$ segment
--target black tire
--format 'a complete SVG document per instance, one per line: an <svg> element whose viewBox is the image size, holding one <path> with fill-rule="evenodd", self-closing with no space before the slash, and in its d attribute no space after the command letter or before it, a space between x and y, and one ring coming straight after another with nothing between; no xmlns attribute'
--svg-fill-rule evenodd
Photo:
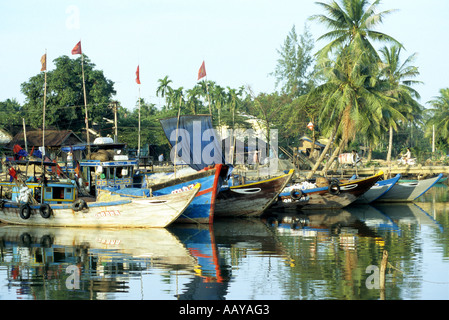
<svg viewBox="0 0 449 320"><path fill-rule="evenodd" d="M31 214L31 209L29 205L28 204L24 204L20 206L20 209L19 214L21 218L25 220L29 218L30 218Z"/></svg>
<svg viewBox="0 0 449 320"><path fill-rule="evenodd" d="M291 198L294 200L298 200L302 198L303 196L303 192L301 190L293 189L290 193Z"/></svg>
<svg viewBox="0 0 449 320"><path fill-rule="evenodd" d="M46 219L50 218L52 212L51 208L49 204L48 204L45 203L40 206L39 211L41 215L44 219Z"/></svg>
<svg viewBox="0 0 449 320"><path fill-rule="evenodd" d="M80 211L84 209L84 208L88 208L86 203L85 200L81 199L77 199L72 205L72 209L75 211Z"/></svg>
<svg viewBox="0 0 449 320"><path fill-rule="evenodd" d="M340 192L340 186L336 183L334 182L329 185L329 193L333 194L334 195L338 195Z"/></svg>

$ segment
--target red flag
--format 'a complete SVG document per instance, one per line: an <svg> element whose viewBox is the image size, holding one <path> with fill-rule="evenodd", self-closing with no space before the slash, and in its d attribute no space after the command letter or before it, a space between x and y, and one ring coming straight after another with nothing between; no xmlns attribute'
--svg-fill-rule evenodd
<svg viewBox="0 0 449 320"><path fill-rule="evenodd" d="M203 60L203 62L198 72L198 80L199 80L204 77L206 76L205 62Z"/></svg>
<svg viewBox="0 0 449 320"><path fill-rule="evenodd" d="M81 41L79 41L76 45L72 50L72 52L71 50L72 55L78 54L82 54L81 43Z"/></svg>
<svg viewBox="0 0 449 320"><path fill-rule="evenodd" d="M138 65L136 73L136 82L137 84L141 84L140 79L139 69L139 65Z"/></svg>

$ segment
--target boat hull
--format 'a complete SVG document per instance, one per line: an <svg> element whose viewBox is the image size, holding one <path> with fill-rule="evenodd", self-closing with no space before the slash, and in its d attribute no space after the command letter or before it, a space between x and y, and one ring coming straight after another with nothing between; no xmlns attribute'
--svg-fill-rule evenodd
<svg viewBox="0 0 449 320"><path fill-rule="evenodd" d="M356 199L354 203L359 204L367 204L372 202L376 200L386 193L397 183L401 176L400 173L393 178L385 180L379 181L372 187L366 192Z"/></svg>
<svg viewBox="0 0 449 320"><path fill-rule="evenodd" d="M377 202L411 202L415 200L426 192L431 188L441 179L443 175L439 174L438 176L431 178L415 182L397 183L386 193L382 196L375 201Z"/></svg>
<svg viewBox="0 0 449 320"><path fill-rule="evenodd" d="M252 217L259 216L276 200L280 193L285 187L290 180L295 170L290 170L289 173L273 178L253 183L231 187L227 189L220 191L217 197L217 202L215 208L215 217Z"/></svg>
<svg viewBox="0 0 449 320"><path fill-rule="evenodd" d="M153 195L157 196L160 195L175 194L183 190L188 189L195 185L197 183L201 183L201 189L191 203L176 221L178 223L213 223L215 204L217 195L222 185L228 169L227 167L221 164L217 164L213 168L195 173L184 177L172 179L166 182L149 186Z"/></svg>
<svg viewBox="0 0 449 320"><path fill-rule="evenodd" d="M348 182L349 183L340 184L339 192L335 193L331 193L328 187L310 189L302 190L304 196L297 200L293 199L290 194L281 193L280 199L278 201L275 205L271 207L274 210L318 210L341 209L351 204L359 197L371 188L381 177L383 172L365 179L360 179Z"/></svg>
<svg viewBox="0 0 449 320"><path fill-rule="evenodd" d="M31 211L31 216L27 219L20 218L20 204L11 202L4 203L3 207L0 211L0 221L11 224L45 226L85 227L100 228L108 227L127 228L155 228L166 227L176 220L185 210L200 190L200 185L196 185L192 190L186 191L178 194L147 198L133 198L117 196L112 200L106 201L99 200L87 203L87 209L76 211L69 204L49 204L52 213L49 218L44 218L40 215L38 206L30 205Z"/></svg>

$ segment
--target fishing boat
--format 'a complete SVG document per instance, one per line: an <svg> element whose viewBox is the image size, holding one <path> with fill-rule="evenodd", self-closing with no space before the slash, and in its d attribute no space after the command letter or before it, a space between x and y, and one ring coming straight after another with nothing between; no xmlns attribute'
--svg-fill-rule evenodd
<svg viewBox="0 0 449 320"><path fill-rule="evenodd" d="M124 148L117 144L104 144L96 146L102 151L97 158L94 153L89 159L85 159L79 162L78 176L81 180L79 184L86 195L96 196L103 191L107 191L114 195L129 196L144 194L148 196L158 196L174 194L191 189L198 183L201 187L193 201L177 220L176 222L203 223L211 223L213 219L215 198L227 172L227 167L220 164L213 166L206 166L199 171L193 170L174 170L174 172L154 174L140 171L138 159L132 159L123 151L118 154L116 153ZM70 172L75 174L76 168L72 168ZM68 146L65 150L71 150Z"/></svg>
<svg viewBox="0 0 449 320"><path fill-rule="evenodd" d="M298 186L294 186L287 188L281 193L277 202L269 209L276 210L312 210L335 209L340 209L349 205L355 201L359 197L366 192L383 176L383 172L381 170L379 173L370 177L366 178L349 181L345 183L339 183L336 181L331 181L328 186L302 189Z"/></svg>
<svg viewBox="0 0 449 320"><path fill-rule="evenodd" d="M421 196L434 186L437 182L438 183L443 176L443 174L439 174L438 176L427 179L411 182L397 183L386 193L377 199L376 202L411 202L415 200Z"/></svg>
<svg viewBox="0 0 449 320"><path fill-rule="evenodd" d="M367 204L372 202L383 196L385 194L396 184L401 177L401 174L398 174L393 178L385 180L380 180L366 192L356 199L354 203L359 204Z"/></svg>
<svg viewBox="0 0 449 320"><path fill-rule="evenodd" d="M215 206L215 217L249 217L260 216L276 199L289 182L294 172L293 168L287 174L257 182L247 184L232 186L224 188L219 192Z"/></svg>
<svg viewBox="0 0 449 320"><path fill-rule="evenodd" d="M185 176L177 177L173 174L164 182L153 184L148 183L145 188L154 196L158 196L172 194L176 194L184 190L188 190L195 186L197 183L201 183L201 189L183 214L177 219L176 223L212 223L214 218L215 212L216 198L221 186L226 178L228 170L227 166L221 164L217 164L210 168L207 167L197 172L191 173ZM148 182L152 179L145 179Z"/></svg>
<svg viewBox="0 0 449 320"><path fill-rule="evenodd" d="M154 194L163 194L169 192L176 192L180 188L188 188L197 177L204 178L209 175L207 182L201 181L202 189L198 194L197 198L186 211L176 222L185 222L212 223L214 218L215 210L216 198L225 180L229 177L232 170L232 165L227 164L224 156L222 152L221 142L213 129L211 115L181 115L180 116L160 120L160 122L168 141L172 145L174 169L176 174L176 165L180 163L185 164L198 173L181 178L181 183L177 180L157 185L146 186L151 189Z"/></svg>
<svg viewBox="0 0 449 320"><path fill-rule="evenodd" d="M53 162L46 163L39 161L30 162L26 161L14 161L16 168L10 163L4 163L8 168L10 179L0 182L0 221L5 223L25 225L91 227L166 227L178 218L184 211L199 191L200 184L180 193L158 197L154 196L149 197L145 194L130 196L116 195L104 190L95 197L89 196L79 196L79 186L75 180L47 177L47 167L58 166ZM21 171L19 165L26 163L27 174L29 165L41 166L40 177L24 175Z"/></svg>
<svg viewBox="0 0 449 320"><path fill-rule="evenodd" d="M40 203L36 201L21 201L27 192L30 198L34 196L36 189L41 187L41 185L31 183L19 190L13 186L13 198L0 200L0 221L6 223L24 225L51 226L84 227L103 228L101 227L143 228L166 227L176 220L193 200L200 188L199 184L189 190L177 194L155 197L123 197L119 195L99 196L96 200L89 202L93 198L76 198L75 193L75 183L49 182L44 188L44 202Z"/></svg>

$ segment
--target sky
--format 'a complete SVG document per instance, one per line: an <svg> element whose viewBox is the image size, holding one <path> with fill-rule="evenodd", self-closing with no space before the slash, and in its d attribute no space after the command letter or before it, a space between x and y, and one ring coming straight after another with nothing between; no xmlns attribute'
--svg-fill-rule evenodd
<svg viewBox="0 0 449 320"><path fill-rule="evenodd" d="M40 58L47 51L48 59L47 70L54 69L53 59L63 55L78 58L70 54L72 49L80 39L83 51L106 77L114 82L117 93L113 98L130 110L134 109L139 96L139 88L135 81L137 65L140 65L140 97L161 107L165 101L156 95L158 80L168 76L173 82L172 87L190 89L197 83L197 76L201 63L205 61L207 80L211 80L223 87L237 88L241 86L250 86L254 93L270 93L276 90L274 77L268 75L275 70L279 48L294 25L297 33L302 34L306 23L315 39L328 31L317 22L308 20L309 16L322 13L314 0L134 0L130 1L104 0L19 0L0 2L0 101L14 98L22 105L26 100L20 89L21 85L40 72ZM421 94L420 102L424 105L439 94L440 89L449 87L449 43L448 39L449 23L449 0L385 0L381 3L380 10L398 9L384 20L376 29L393 37L404 45L403 60L415 53L419 54L414 64L419 68L420 76L416 79L424 83L414 88ZM321 49L325 43L317 40L314 51Z"/></svg>

